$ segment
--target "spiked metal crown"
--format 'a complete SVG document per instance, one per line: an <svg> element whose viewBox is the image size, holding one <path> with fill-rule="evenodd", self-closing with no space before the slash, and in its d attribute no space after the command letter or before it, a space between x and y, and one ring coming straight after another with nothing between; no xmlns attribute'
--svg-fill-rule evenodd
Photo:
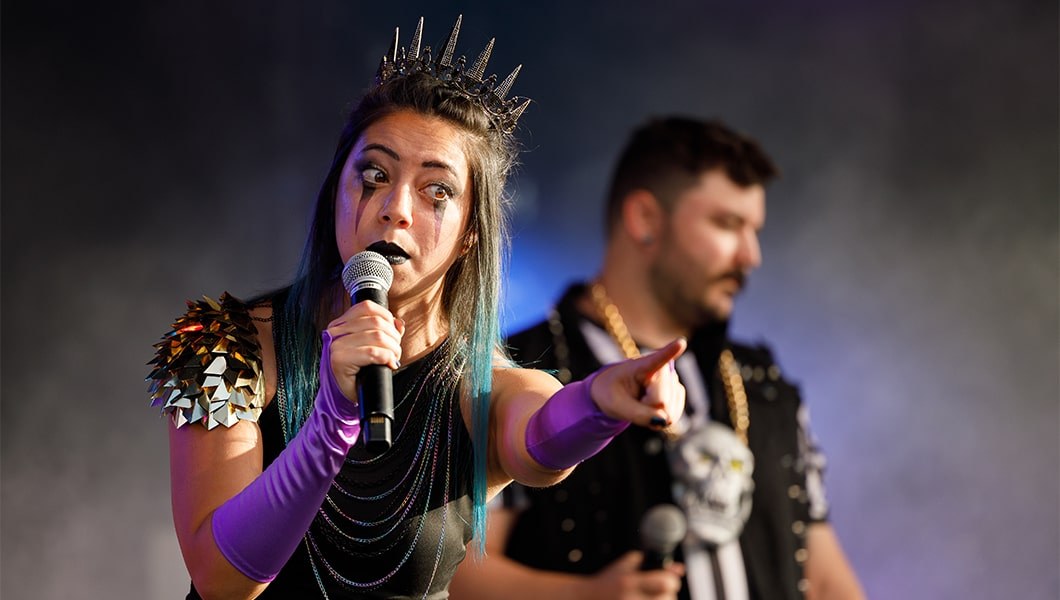
<svg viewBox="0 0 1060 600"><path fill-rule="evenodd" d="M423 25L423 17L419 20L408 49L399 46L399 30L395 29L395 37L390 51L382 59L376 77L376 86L397 78L421 72L429 74L473 99L485 110L496 129L508 133L513 131L519 118L531 101L522 97L505 98L521 69L522 65L517 66L499 85L495 73L484 79L483 76L496 39L491 39L471 66L467 68L465 55L453 60L463 15L457 18L440 57L434 61L429 45L420 50Z"/></svg>

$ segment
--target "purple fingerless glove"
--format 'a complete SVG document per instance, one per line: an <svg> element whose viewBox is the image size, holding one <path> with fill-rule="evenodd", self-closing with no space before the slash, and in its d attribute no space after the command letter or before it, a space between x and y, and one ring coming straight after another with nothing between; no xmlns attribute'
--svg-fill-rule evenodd
<svg viewBox="0 0 1060 600"><path fill-rule="evenodd" d="M563 470L573 466L594 455L603 448L617 435L628 427L629 422L609 417L599 410L590 393L592 383L600 371L596 371L585 380L568 384L554 394L529 420L525 436L527 450L531 457L544 467L555 470Z"/></svg>
<svg viewBox="0 0 1060 600"><path fill-rule="evenodd" d="M331 335L324 331L319 374L320 384L312 412L297 434L267 469L242 491L215 510L212 519L212 531L217 548L233 566L250 579L263 583L272 581L296 549L322 504L328 490L360 432L359 414L356 404L346 399L333 376L330 358Z"/></svg>

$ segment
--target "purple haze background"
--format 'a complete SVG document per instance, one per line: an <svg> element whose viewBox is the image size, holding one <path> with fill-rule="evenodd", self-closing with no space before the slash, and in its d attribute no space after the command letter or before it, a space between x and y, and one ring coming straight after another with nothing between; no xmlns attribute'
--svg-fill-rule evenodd
<svg viewBox="0 0 1060 600"><path fill-rule="evenodd" d="M512 186L514 239L504 314L509 328L535 321L569 281L592 276L601 254L601 202L611 165L629 130L650 115L673 112L721 118L761 139L786 174L769 192L763 268L753 276L733 324L738 337L770 342L789 376L800 382L830 464L827 478L835 526L871 598L1056 598L1060 592L1058 360L1058 42L1056 2L927 0L922 2L678 2L616 6L599 0L508 5L481 1L388 6L353 1L85 3L19 0L2 6L2 365L2 588L5 598L174 598L187 586L170 520L166 435L143 391L151 347L189 298L228 291L245 296L279 285L293 273L313 199L330 159L344 107L369 83L394 26L408 33L422 13L428 41L441 40L459 11L465 15L460 51L475 54L494 34L498 40L489 72L525 65L515 92L536 100L523 119L524 162Z"/></svg>

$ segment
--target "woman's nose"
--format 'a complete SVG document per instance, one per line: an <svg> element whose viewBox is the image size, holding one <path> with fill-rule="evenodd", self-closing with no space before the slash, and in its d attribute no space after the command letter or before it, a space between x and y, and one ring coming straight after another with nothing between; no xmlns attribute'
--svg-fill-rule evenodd
<svg viewBox="0 0 1060 600"><path fill-rule="evenodd" d="M408 227L412 225L413 221L413 196L410 190L405 186L395 186L392 193L386 197L380 211L379 215L381 221L401 227Z"/></svg>

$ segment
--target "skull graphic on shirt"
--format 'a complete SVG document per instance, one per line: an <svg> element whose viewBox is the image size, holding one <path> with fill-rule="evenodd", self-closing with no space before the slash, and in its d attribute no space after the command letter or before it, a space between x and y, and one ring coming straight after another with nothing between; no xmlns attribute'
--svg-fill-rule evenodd
<svg viewBox="0 0 1060 600"><path fill-rule="evenodd" d="M721 545L736 538L740 533L750 513L754 486L752 476L754 461L750 450L729 427L712 421L688 431L675 442L669 452L671 468L674 475L674 497L687 514L689 531L707 545Z"/></svg>

